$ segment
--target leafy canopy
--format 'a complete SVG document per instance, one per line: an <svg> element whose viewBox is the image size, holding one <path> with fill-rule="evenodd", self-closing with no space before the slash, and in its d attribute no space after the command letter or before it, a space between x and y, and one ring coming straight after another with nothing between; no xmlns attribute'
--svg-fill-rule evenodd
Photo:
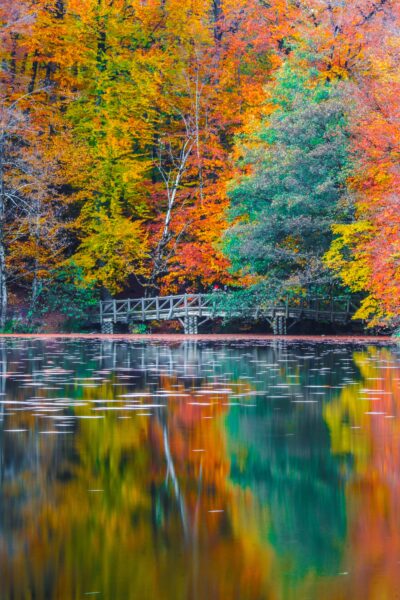
<svg viewBox="0 0 400 600"><path fill-rule="evenodd" d="M274 80L266 89L268 99L265 109L265 115L252 130L239 137L237 143L238 165L241 173L232 184L230 189L232 226L226 234L225 249L235 269L266 280L276 292L295 287L326 286L332 284L332 277L322 261L332 239L331 224L345 222L351 216L351 208L346 193L349 139L345 103L341 85L322 79L312 64L305 69L302 63L297 63L295 53L279 70Z"/></svg>

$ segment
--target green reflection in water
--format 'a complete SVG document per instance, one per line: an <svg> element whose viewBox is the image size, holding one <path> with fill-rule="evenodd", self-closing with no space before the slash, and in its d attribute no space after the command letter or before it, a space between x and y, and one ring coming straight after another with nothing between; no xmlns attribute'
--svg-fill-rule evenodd
<svg viewBox="0 0 400 600"><path fill-rule="evenodd" d="M346 535L346 516L345 481L351 468L351 459L331 455L329 432L319 409L310 413L289 404L282 408L279 418L266 399L250 416L231 411L226 422L230 440L232 482L251 490L257 502L268 510L269 517L267 523L260 524L263 538L270 541L279 556L285 563L288 575L286 584L303 578L311 571L324 576L337 574L340 568Z"/></svg>

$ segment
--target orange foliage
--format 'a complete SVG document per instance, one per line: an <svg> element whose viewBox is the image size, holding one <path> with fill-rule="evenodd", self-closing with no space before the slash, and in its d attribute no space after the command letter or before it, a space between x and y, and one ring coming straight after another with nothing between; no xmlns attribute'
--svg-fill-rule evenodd
<svg viewBox="0 0 400 600"><path fill-rule="evenodd" d="M399 159L400 155L400 127L399 114L400 80L398 70L400 58L400 47L397 34L392 32L392 27L398 26L400 17L398 6L388 2L383 4L392 7L387 20L370 27L363 52L364 71L360 72L357 83L353 88L355 107L351 114L355 168L349 183L355 199L356 213L356 223L338 228L337 254L332 263L352 289L369 293L358 316L372 320L372 324L390 323L396 325L400 308L400 241L399 196L397 191L400 183ZM350 249L350 257L345 253ZM389 18L392 25L388 28Z"/></svg>
<svg viewBox="0 0 400 600"><path fill-rule="evenodd" d="M399 269L398 174L399 50L396 30L400 10L396 0L359 0L333 3L327 0L307 0L301 2L246 0L151 0L139 3L104 0L4 0L0 7L1 98L4 106L18 105L27 121L16 133L19 143L14 145L30 169L31 182L15 171L10 174L16 186L25 186L25 195L36 208L24 213L16 211L10 223L19 236L5 241L9 272L30 286L36 277L45 278L68 257L75 257L85 271L86 280L118 291L135 281L165 292L187 289L207 289L215 283L231 284L235 282L220 243L226 227L227 187L234 169L232 157L235 136L250 129L269 111L264 86L295 45L319 57L318 67L322 78L351 80L357 108L350 116L358 168L349 181L356 197L358 219L371 226L367 246L354 237L350 248L356 264L360 242L367 253L367 276L363 285L382 314L391 318L399 312ZM119 236L121 231L131 232L142 252L129 251L129 235L117 261L103 254L98 242L103 222L106 236ZM183 164L178 161L184 144L189 151ZM110 240L111 248L121 248L117 240Z"/></svg>

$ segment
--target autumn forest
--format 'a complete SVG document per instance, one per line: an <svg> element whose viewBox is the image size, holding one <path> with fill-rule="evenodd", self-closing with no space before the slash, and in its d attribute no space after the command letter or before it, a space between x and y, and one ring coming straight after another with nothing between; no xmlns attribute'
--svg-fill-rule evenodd
<svg viewBox="0 0 400 600"><path fill-rule="evenodd" d="M0 327L1 331L33 331L47 315L59 311L78 322L103 297L149 296L228 289L234 294L256 294L261 298L301 297L305 295L351 295L359 308L356 316L368 326L395 330L400 327L400 36L400 6L397 0L17 0L0 0Z"/></svg>

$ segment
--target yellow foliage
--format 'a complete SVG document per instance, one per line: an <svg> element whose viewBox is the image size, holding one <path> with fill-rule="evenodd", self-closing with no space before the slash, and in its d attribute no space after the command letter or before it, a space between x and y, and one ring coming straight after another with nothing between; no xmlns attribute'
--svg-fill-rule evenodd
<svg viewBox="0 0 400 600"><path fill-rule="evenodd" d="M83 269L86 284L97 284L103 286L113 293L120 292L129 275L136 274L144 274L143 262L147 255L147 238L144 234L141 221L134 222L124 216L116 216L111 218L103 212L99 214L98 220L93 222L91 230L83 241L72 260L75 264Z"/></svg>
<svg viewBox="0 0 400 600"><path fill-rule="evenodd" d="M324 259L327 266L339 275L345 285L353 292L363 292L369 289L369 283L371 276L371 268L365 244L374 233L374 229L371 223L367 221L357 221L353 223L344 225L334 225L333 232L336 236L331 246ZM360 309L354 314L354 319L368 320L374 315L374 319L369 325L375 325L382 315L378 303L371 293L362 301Z"/></svg>

